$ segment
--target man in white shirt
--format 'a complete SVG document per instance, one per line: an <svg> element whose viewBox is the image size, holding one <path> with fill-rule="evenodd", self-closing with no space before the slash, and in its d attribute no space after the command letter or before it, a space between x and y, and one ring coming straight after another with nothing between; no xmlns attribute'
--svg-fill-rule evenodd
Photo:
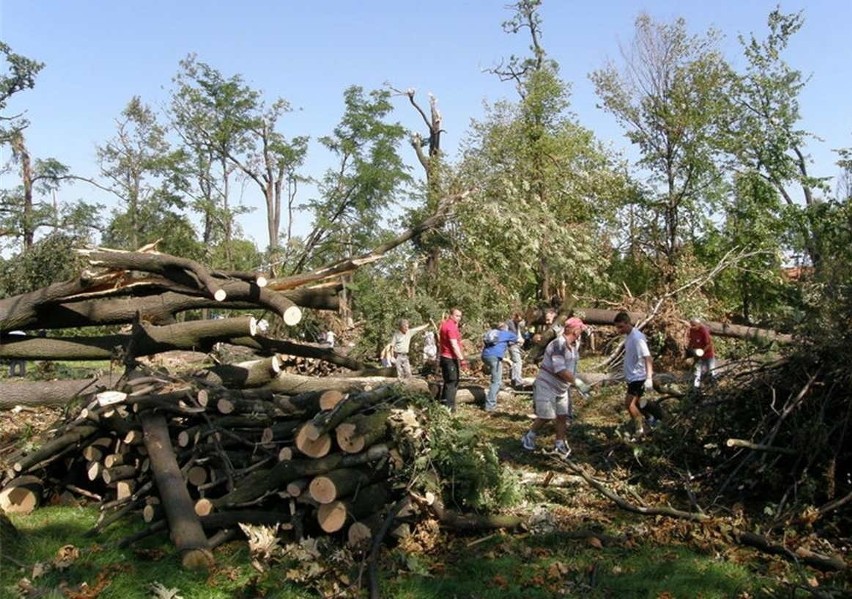
<svg viewBox="0 0 852 599"><path fill-rule="evenodd" d="M635 425L635 433L637 437L643 437L646 433L644 416L640 409L640 401L645 392L653 389L653 362L645 335L638 329L634 327L627 312L621 311L614 317L614 326L619 333L625 335L624 374L627 387L625 398L625 406Z"/></svg>

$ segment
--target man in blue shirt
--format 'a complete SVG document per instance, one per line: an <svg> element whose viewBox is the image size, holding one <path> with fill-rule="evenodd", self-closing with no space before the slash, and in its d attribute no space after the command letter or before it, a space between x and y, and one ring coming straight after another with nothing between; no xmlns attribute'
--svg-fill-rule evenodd
<svg viewBox="0 0 852 599"><path fill-rule="evenodd" d="M490 330L486 332L483 338L484 346L481 356L484 363L490 367L491 377L490 385L485 402L485 411L490 413L496 411L497 396L502 380L502 361L510 344L518 344L518 334L508 331L505 324L493 324Z"/></svg>

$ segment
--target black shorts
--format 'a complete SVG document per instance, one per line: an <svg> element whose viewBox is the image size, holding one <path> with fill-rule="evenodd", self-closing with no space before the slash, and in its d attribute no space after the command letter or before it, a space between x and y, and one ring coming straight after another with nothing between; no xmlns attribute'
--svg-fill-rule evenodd
<svg viewBox="0 0 852 599"><path fill-rule="evenodd" d="M627 383L627 394L635 397L640 398L644 395L645 387L644 388L645 380L640 380Z"/></svg>

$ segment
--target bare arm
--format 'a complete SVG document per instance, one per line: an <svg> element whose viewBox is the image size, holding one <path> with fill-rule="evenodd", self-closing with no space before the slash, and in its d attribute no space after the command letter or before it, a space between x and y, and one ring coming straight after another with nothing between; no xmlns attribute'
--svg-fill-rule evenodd
<svg viewBox="0 0 852 599"><path fill-rule="evenodd" d="M464 361L465 359L458 339L451 339L450 342L454 354L459 361Z"/></svg>

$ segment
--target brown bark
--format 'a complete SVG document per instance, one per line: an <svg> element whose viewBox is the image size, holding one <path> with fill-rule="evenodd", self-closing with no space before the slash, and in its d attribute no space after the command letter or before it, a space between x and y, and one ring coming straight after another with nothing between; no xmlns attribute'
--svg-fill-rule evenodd
<svg viewBox="0 0 852 599"><path fill-rule="evenodd" d="M255 324L253 316L227 319L199 321L192 321L173 325L157 326L141 323L133 334L120 334L97 337L76 337L50 338L19 336L8 340L0 346L0 358L34 359L39 360L108 360L116 358L130 347L132 356L147 356L171 350L210 351L215 343L229 340L235 337L255 334Z"/></svg>
<svg viewBox="0 0 852 599"><path fill-rule="evenodd" d="M207 549L207 539L197 515L176 459L169 435L168 427L165 418L161 415L146 412L139 416L145 433L144 443L151 461L151 467L167 518L173 542L182 555L182 563L186 568L207 567L213 566L213 556Z"/></svg>
<svg viewBox="0 0 852 599"><path fill-rule="evenodd" d="M42 381L4 381L0 395L0 410L12 408L17 405L26 406L53 406L64 405L76 398L94 393L100 390L112 388L119 379L119 374L103 376L97 379Z"/></svg>
<svg viewBox="0 0 852 599"><path fill-rule="evenodd" d="M337 500L320 506L317 512L317 519L322 529L329 534L341 530L348 520L350 522L359 519L374 512L378 506L386 504L390 498L390 492L386 484L382 482L369 485L360 489L357 495L346 501Z"/></svg>
<svg viewBox="0 0 852 599"><path fill-rule="evenodd" d="M367 472L352 468L339 469L314 477L309 486L309 492L312 498L321 504L326 504L354 493L361 487L368 483L370 477Z"/></svg>

